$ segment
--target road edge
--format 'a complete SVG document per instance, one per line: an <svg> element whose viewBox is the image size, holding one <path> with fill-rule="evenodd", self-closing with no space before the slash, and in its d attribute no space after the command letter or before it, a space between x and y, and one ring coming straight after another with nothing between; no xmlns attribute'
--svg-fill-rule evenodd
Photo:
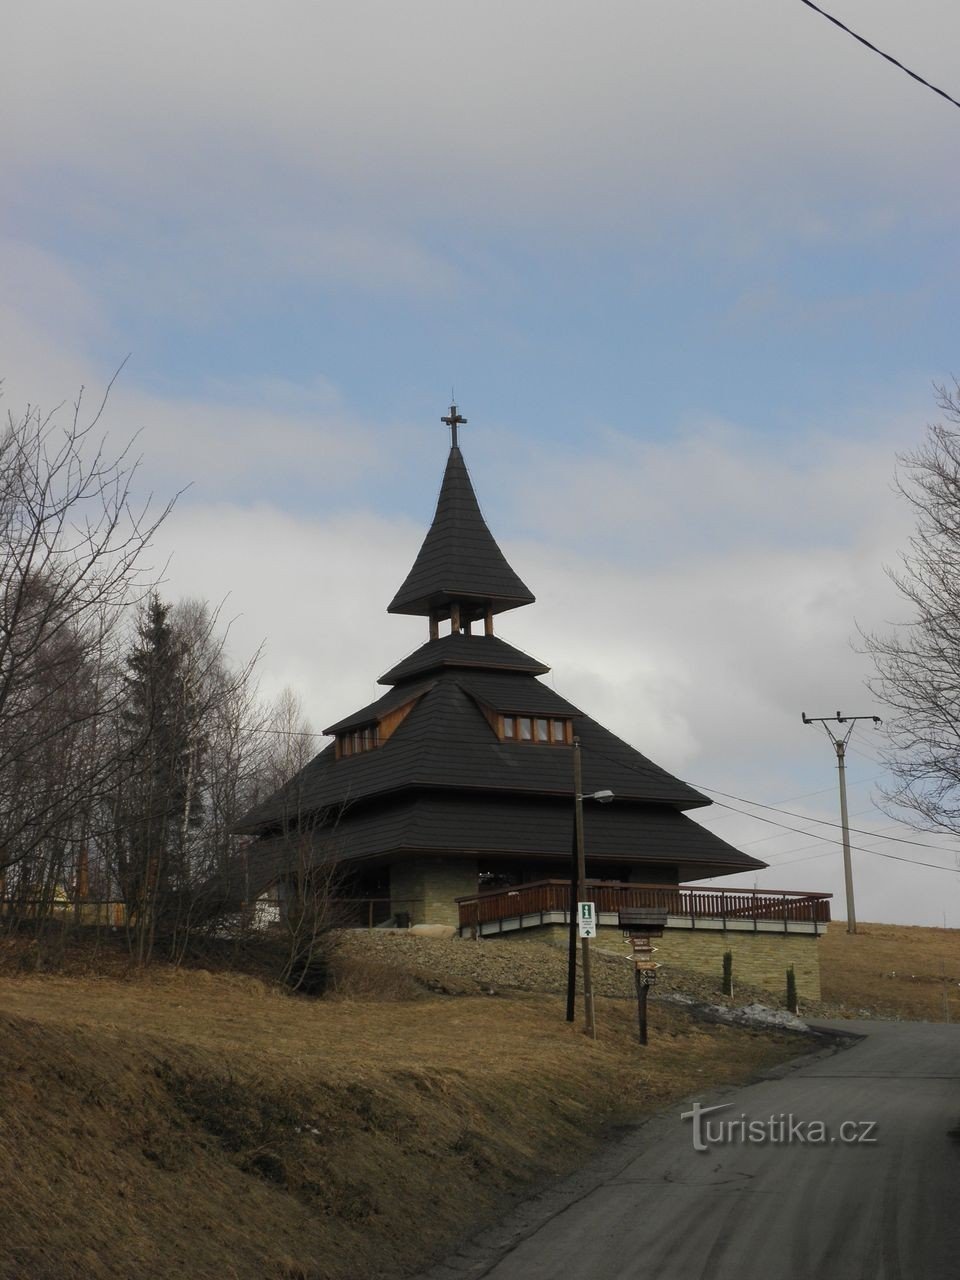
<svg viewBox="0 0 960 1280"><path fill-rule="evenodd" d="M716 1086L703 1092L680 1099L638 1121L620 1129L586 1164L514 1206L501 1222L481 1230L470 1237L455 1251L411 1276L410 1280L483 1280L501 1260L552 1220L617 1176L639 1156L654 1136L654 1129L676 1124L677 1110L695 1101L710 1104L732 1092L769 1080L778 1079L851 1047L865 1038L865 1033L811 1025L806 1032L795 1031L795 1035L821 1042L819 1048L757 1073L741 1083Z"/></svg>

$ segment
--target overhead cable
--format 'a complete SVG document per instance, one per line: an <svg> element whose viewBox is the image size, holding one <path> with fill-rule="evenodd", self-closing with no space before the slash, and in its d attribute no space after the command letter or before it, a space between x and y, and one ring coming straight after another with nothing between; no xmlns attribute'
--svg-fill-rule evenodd
<svg viewBox="0 0 960 1280"><path fill-rule="evenodd" d="M840 20L823 9L811 0L800 0L804 4L815 11L869 49L895 66L916 81L933 92L946 100L956 107L960 108L960 102L949 94L931 83L907 67L895 57L880 49L870 41L853 30Z"/></svg>

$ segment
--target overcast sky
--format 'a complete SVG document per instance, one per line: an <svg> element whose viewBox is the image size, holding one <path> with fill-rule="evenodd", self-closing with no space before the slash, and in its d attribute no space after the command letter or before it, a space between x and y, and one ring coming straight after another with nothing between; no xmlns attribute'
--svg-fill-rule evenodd
<svg viewBox="0 0 960 1280"><path fill-rule="evenodd" d="M385 616L432 515L449 437L439 420L453 387L468 421L461 444L489 524L538 604L498 619L502 636L552 665L555 687L657 761L698 785L836 820L834 759L822 732L801 726L800 712L883 712L863 687L870 663L855 650L856 633L904 616L886 573L910 532L909 515L891 489L897 453L916 447L936 411L933 385L960 371L956 333L960 113L794 0L673 1L668 7L603 0L303 3L34 3L8 15L4 29L0 345L7 408L71 400L82 383L96 396L129 352L106 419L116 442L139 430L143 487L164 497L188 484L156 547L157 564L170 555L166 594L223 600L238 658L265 642L261 679L268 694L291 684L320 728L376 697L375 678L426 637L424 620ZM950 867L942 872L855 853L860 918L960 926L959 841L913 834L944 852L854 836L861 845ZM941 0L833 0L836 15L957 97L960 8ZM772 865L760 885L832 890L843 913L838 849L715 807L699 819ZM854 826L908 836L875 807L882 735L865 727L853 739L849 773Z"/></svg>

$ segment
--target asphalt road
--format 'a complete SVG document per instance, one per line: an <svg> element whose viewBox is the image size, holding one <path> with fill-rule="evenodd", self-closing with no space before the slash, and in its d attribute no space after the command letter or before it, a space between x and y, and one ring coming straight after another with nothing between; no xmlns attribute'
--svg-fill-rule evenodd
<svg viewBox="0 0 960 1280"><path fill-rule="evenodd" d="M598 1164L512 1214L510 1219L428 1273L430 1280L488 1277L494 1280L834 1280L960 1280L960 1141L947 1133L960 1125L960 1025L865 1022L830 1024L865 1035L855 1046L809 1062L781 1076L702 1100L725 1106L700 1120L703 1151L694 1150L694 1120L664 1115L607 1148ZM741 1118L763 1124L751 1141L740 1133ZM718 1123L734 1124L716 1139Z"/></svg>

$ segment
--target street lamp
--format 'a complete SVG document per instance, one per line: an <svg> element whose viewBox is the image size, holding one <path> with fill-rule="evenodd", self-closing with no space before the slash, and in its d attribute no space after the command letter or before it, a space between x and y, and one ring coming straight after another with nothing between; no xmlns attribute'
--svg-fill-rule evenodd
<svg viewBox="0 0 960 1280"><path fill-rule="evenodd" d="M573 743L574 785L574 803L575 813L573 858L569 912L568 983L567 990L567 1020L572 1022L574 1018L577 926L578 904L585 889L585 851L583 821L583 801L590 798L601 804L613 802L614 792L605 789L586 794L582 793L582 761L580 740L575 735ZM596 1027L590 958L589 937L581 938L581 947L586 1034L596 1040Z"/></svg>

